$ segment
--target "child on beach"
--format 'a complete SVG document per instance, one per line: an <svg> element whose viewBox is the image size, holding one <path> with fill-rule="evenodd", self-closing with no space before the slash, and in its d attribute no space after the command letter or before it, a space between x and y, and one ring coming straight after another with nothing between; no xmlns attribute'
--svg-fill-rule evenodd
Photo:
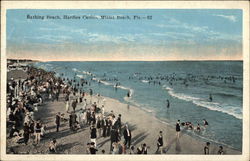
<svg viewBox="0 0 250 161"><path fill-rule="evenodd" d="M38 120L35 125L35 142L36 144L40 143L41 134L41 130L42 126L40 121Z"/></svg>
<svg viewBox="0 0 250 161"><path fill-rule="evenodd" d="M180 128L180 120L178 120L176 124L176 134L177 138L179 138Z"/></svg>
<svg viewBox="0 0 250 161"><path fill-rule="evenodd" d="M221 146L219 146L218 154L223 155L224 154L223 147Z"/></svg>
<svg viewBox="0 0 250 161"><path fill-rule="evenodd" d="M50 142L49 147L49 153L54 154L56 153L56 150L57 142L55 138L52 138L54 139Z"/></svg>
<svg viewBox="0 0 250 161"><path fill-rule="evenodd" d="M206 146L204 148L204 154L207 155L209 154L209 150L210 142L206 142Z"/></svg>

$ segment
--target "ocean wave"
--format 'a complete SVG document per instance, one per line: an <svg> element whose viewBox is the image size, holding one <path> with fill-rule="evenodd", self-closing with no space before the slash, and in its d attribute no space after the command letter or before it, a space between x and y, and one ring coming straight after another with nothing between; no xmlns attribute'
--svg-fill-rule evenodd
<svg viewBox="0 0 250 161"><path fill-rule="evenodd" d="M88 71L82 71L82 73L86 75L95 76L94 74Z"/></svg>
<svg viewBox="0 0 250 161"><path fill-rule="evenodd" d="M95 78L97 77L91 79L97 82L100 82L101 83L108 86L113 86L113 84L105 81L103 81L99 78Z"/></svg>
<svg viewBox="0 0 250 161"><path fill-rule="evenodd" d="M146 83L150 82L147 80L141 80L141 82Z"/></svg>
<svg viewBox="0 0 250 161"><path fill-rule="evenodd" d="M77 74L76 76L82 79L83 78L85 77L83 75L79 75Z"/></svg>
<svg viewBox="0 0 250 161"><path fill-rule="evenodd" d="M238 119L242 119L242 112L238 113L236 113L236 110L240 108L236 106L225 105L215 102L208 102L208 101L204 99L191 96L181 93L177 93L171 88L165 85L163 87L167 90L170 95L179 99L184 100L190 102L191 102L196 105L202 107L204 107L210 110L222 112L232 116ZM226 110L225 108L226 106Z"/></svg>
<svg viewBox="0 0 250 161"><path fill-rule="evenodd" d="M74 68L71 69L76 72L78 71L78 69Z"/></svg>
<svg viewBox="0 0 250 161"><path fill-rule="evenodd" d="M130 95L131 98L134 93L134 90L130 88L122 86L117 86L117 88L123 89L129 91Z"/></svg>

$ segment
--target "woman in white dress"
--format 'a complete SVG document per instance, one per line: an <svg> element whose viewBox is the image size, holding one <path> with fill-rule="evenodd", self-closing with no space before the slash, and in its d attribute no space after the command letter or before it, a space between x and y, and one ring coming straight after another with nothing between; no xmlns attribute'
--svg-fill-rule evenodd
<svg viewBox="0 0 250 161"><path fill-rule="evenodd" d="M69 101L66 101L66 112L70 111L69 110Z"/></svg>

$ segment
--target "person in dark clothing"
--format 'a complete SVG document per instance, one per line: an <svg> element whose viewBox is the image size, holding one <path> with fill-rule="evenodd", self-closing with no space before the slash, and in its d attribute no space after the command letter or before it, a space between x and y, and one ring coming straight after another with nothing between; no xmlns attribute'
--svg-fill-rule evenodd
<svg viewBox="0 0 250 161"><path fill-rule="evenodd" d="M122 124L121 119L121 114L119 114L116 122L116 130L117 128L120 135L121 133L121 128Z"/></svg>
<svg viewBox="0 0 250 161"><path fill-rule="evenodd" d="M13 125L10 131L9 137L11 138L18 134L19 132L18 128L17 130L16 127L17 126Z"/></svg>
<svg viewBox="0 0 250 161"><path fill-rule="evenodd" d="M92 141L89 149L91 155L92 154L96 154L97 150L98 151L95 147L95 143L93 142Z"/></svg>
<svg viewBox="0 0 250 161"><path fill-rule="evenodd" d="M167 102L166 107L169 108L170 107L170 103L168 99Z"/></svg>
<svg viewBox="0 0 250 161"><path fill-rule="evenodd" d="M77 105L77 100L73 100L72 105L72 106L74 113Z"/></svg>
<svg viewBox="0 0 250 161"><path fill-rule="evenodd" d="M157 142L157 148L156 152L158 152L160 148L160 153L162 153L163 141L162 130L161 132L160 130L159 135Z"/></svg>
<svg viewBox="0 0 250 161"><path fill-rule="evenodd" d="M179 138L180 128L180 120L178 120L176 124L176 132L177 138Z"/></svg>
<svg viewBox="0 0 250 161"><path fill-rule="evenodd" d="M102 133L103 131L102 136L105 137L107 136L107 123L106 119L103 119L101 123L102 129Z"/></svg>
<svg viewBox="0 0 250 161"><path fill-rule="evenodd" d="M223 155L224 154L223 147L221 146L219 146L218 154Z"/></svg>
<svg viewBox="0 0 250 161"><path fill-rule="evenodd" d="M56 131L58 132L59 131L60 123L61 115L59 111L56 116L56 122L55 120L56 126Z"/></svg>
<svg viewBox="0 0 250 161"><path fill-rule="evenodd" d="M72 116L73 112L71 112L69 116L69 126L72 131L73 124L72 121L73 120Z"/></svg>
<svg viewBox="0 0 250 161"><path fill-rule="evenodd" d="M91 113L89 109L88 108L86 115L87 120L87 124L90 125L91 123Z"/></svg>
<svg viewBox="0 0 250 161"><path fill-rule="evenodd" d="M98 115L97 122L97 126L96 126L98 133L98 137L101 137L101 120L99 116Z"/></svg>
<svg viewBox="0 0 250 161"><path fill-rule="evenodd" d="M76 130L74 124L75 126L75 124L77 120L75 119L77 119L77 115L73 112L72 112L71 116L72 114L71 119L72 119L71 122L71 124L72 122L71 127L74 132Z"/></svg>
<svg viewBox="0 0 250 161"><path fill-rule="evenodd" d="M33 120L29 125L29 130L31 135L35 134L34 133L34 127L35 125Z"/></svg>
<svg viewBox="0 0 250 161"><path fill-rule="evenodd" d="M90 135L91 143L92 141L95 145L96 148L96 141L97 135L97 131L94 125L91 127L90 128Z"/></svg>
<svg viewBox="0 0 250 161"><path fill-rule="evenodd" d="M110 136L111 132L112 122L109 118L109 120L106 119L107 125L107 136Z"/></svg>
<svg viewBox="0 0 250 161"><path fill-rule="evenodd" d="M143 149L142 154L147 154L147 147L145 143L143 145Z"/></svg>
<svg viewBox="0 0 250 161"><path fill-rule="evenodd" d="M24 132L23 135L24 139L24 143L27 145L29 139L30 131L29 127L27 123L25 123L23 128Z"/></svg>
<svg viewBox="0 0 250 161"><path fill-rule="evenodd" d="M142 145L138 147L137 150L137 154L142 154L143 152L143 145Z"/></svg>
<svg viewBox="0 0 250 161"><path fill-rule="evenodd" d="M206 142L206 146L204 148L204 154L207 155L209 154L209 150L210 142Z"/></svg>
<svg viewBox="0 0 250 161"><path fill-rule="evenodd" d="M112 150L112 146L115 141L117 144L118 140L118 134L117 130L113 127L112 128L110 138L111 142L110 147L110 153Z"/></svg>
<svg viewBox="0 0 250 161"><path fill-rule="evenodd" d="M123 134L124 135L125 143L124 142L125 146L126 146L128 142L128 148L130 148L132 135L131 134L131 130L129 130L128 126L126 123L125 128Z"/></svg>

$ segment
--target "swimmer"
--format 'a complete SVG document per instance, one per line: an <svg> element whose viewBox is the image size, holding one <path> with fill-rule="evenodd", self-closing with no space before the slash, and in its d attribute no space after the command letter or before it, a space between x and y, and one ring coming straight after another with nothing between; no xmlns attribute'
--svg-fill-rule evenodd
<svg viewBox="0 0 250 161"><path fill-rule="evenodd" d="M205 127L208 126L208 123L204 118L203 121Z"/></svg>
<svg viewBox="0 0 250 161"><path fill-rule="evenodd" d="M212 96L213 95L209 94L209 99L211 103L213 100Z"/></svg>
<svg viewBox="0 0 250 161"><path fill-rule="evenodd" d="M166 107L169 108L170 107L170 103L168 99L166 100L167 102Z"/></svg>
<svg viewBox="0 0 250 161"><path fill-rule="evenodd" d="M130 92L128 90L127 97L130 97Z"/></svg>

